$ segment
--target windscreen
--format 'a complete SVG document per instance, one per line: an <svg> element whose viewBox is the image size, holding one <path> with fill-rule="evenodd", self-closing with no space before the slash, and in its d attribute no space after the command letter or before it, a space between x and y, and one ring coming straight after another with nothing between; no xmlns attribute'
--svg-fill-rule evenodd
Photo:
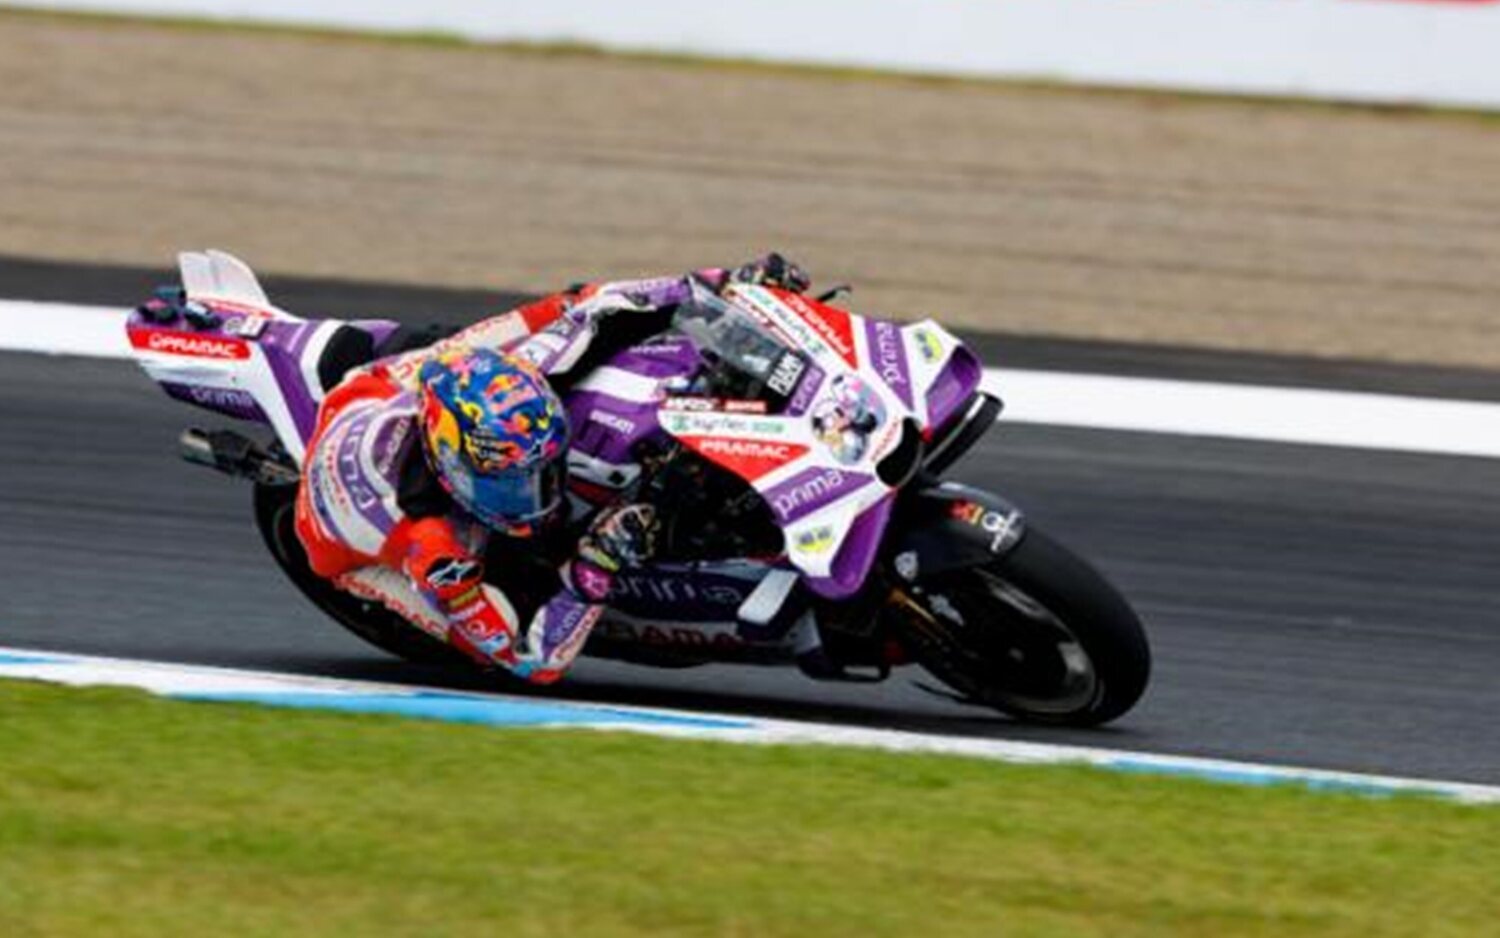
<svg viewBox="0 0 1500 938"><path fill-rule="evenodd" d="M693 277L690 298L679 306L674 318L674 326L692 339L698 347L716 361L749 381L751 386L745 389L748 396L757 396L767 390L782 398L789 397L806 368L806 363L798 353L786 346L747 313L722 298L705 284Z"/></svg>

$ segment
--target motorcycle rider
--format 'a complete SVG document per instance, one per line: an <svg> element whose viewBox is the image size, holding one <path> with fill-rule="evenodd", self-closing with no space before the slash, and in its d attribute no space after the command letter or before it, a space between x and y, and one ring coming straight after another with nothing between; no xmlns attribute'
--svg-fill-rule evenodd
<svg viewBox="0 0 1500 938"><path fill-rule="evenodd" d="M435 344L389 355L353 371L324 398L308 449L296 502L295 528L314 572L344 591L382 604L486 667L497 667L536 684L557 681L574 660L603 611L616 571L648 560L655 546L655 511L649 503L618 504L603 508L578 535L569 530L566 491L568 420L560 395L609 355L667 328L673 308L690 292L687 276L578 286L481 322ZM503 571L486 571L485 558L533 564L537 557L561 557L551 598L531 603L492 584ZM733 270L710 269L691 274L717 287L733 282L764 284L802 292L810 285L804 271L774 253ZM390 352L412 342L399 334L384 346Z"/></svg>

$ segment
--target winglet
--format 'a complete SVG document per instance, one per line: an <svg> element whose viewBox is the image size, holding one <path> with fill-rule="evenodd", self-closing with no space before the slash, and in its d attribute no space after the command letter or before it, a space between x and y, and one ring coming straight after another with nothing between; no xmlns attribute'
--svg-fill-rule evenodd
<svg viewBox="0 0 1500 938"><path fill-rule="evenodd" d="M177 256L183 286L190 299L227 301L268 311L275 310L250 267L239 259L225 252L211 249L205 252L182 252Z"/></svg>

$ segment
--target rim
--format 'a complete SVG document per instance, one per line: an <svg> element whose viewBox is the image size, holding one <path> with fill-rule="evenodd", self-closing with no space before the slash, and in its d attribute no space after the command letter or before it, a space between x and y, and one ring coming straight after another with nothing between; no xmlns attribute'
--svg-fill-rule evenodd
<svg viewBox="0 0 1500 938"><path fill-rule="evenodd" d="M973 640L966 651L979 662L978 676L989 703L1007 709L1045 716L1063 716L1087 710L1099 700L1103 687L1090 655L1072 629L1046 605L1017 586L986 571L975 571L976 579L950 589L929 591L926 603L932 613L960 627L965 638Z"/></svg>

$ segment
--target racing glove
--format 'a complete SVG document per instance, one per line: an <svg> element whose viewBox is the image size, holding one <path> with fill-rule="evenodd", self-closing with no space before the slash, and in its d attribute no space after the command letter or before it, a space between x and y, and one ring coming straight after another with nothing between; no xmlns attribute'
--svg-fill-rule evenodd
<svg viewBox="0 0 1500 938"><path fill-rule="evenodd" d="M646 562L655 553L657 522L654 506L638 503L607 508L597 516L586 533L580 538L575 558L563 567L562 576L565 585L575 596L593 603L603 603L607 598L615 576L620 570Z"/></svg>
<svg viewBox="0 0 1500 938"><path fill-rule="evenodd" d="M419 588L435 601L447 616L449 623L448 642L483 666L511 667L516 658L515 648L518 625L516 612L501 592L483 581L483 565L475 558L467 556L438 556L421 565L420 569L409 571Z"/></svg>
<svg viewBox="0 0 1500 938"><path fill-rule="evenodd" d="M655 554L658 526L655 507L645 502L611 507L602 511L580 540L578 551L579 557L610 573L629 567L643 564Z"/></svg>
<svg viewBox="0 0 1500 938"><path fill-rule="evenodd" d="M730 272L727 281L778 288L798 293L805 292L811 285L811 278L802 268L779 253L771 252L763 257L743 265Z"/></svg>
<svg viewBox="0 0 1500 938"><path fill-rule="evenodd" d="M601 512L580 540L576 557L563 566L561 573L565 588L541 608L528 628L517 660L511 667L512 673L533 683L548 684L559 679L582 648L593 627L603 613L616 573L627 567L643 563L654 554L657 524L655 509L649 504L640 503L612 507Z"/></svg>

